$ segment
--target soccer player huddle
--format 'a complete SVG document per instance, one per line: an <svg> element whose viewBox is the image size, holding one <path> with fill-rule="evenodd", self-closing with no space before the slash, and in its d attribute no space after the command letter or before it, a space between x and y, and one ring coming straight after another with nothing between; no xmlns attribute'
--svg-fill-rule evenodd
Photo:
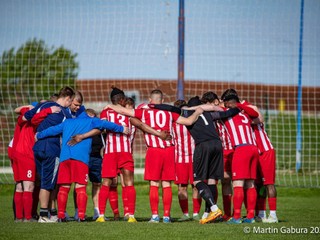
<svg viewBox="0 0 320 240"><path fill-rule="evenodd" d="M252 223L259 221L266 223L278 222L276 211L275 164L275 151L264 129L263 118L257 107L240 98L234 89L227 89L220 98L213 92L205 92L201 98L197 96L191 98L187 101L178 99L173 105L164 104L163 92L158 89L152 91L148 103L141 104L135 108L134 100L125 96L125 92L113 86L110 95L110 104L103 109L99 119L94 109L84 109L82 93L66 86L53 98L36 104L17 108L15 112L19 114L13 138L8 147L8 155L11 160L16 186L14 196L14 213L16 222L26 222L37 221L42 223L66 222L71 219L66 211L69 193L73 184L75 212L74 220L81 222L86 221L86 211L88 198L87 191L88 180L92 181L92 199L94 207L93 221L106 222L105 211L108 199L116 221L119 217L117 185L119 175L122 188L123 219L131 223L135 223L136 192L134 184L134 170L133 147L136 129L143 130L146 148L144 180L149 181L149 199L151 211L150 223L171 223L172 181L178 186L178 199L183 214L179 222L195 220L202 224L225 221L229 224ZM189 217L188 198L188 184L192 186L193 215ZM220 179L222 187L223 211L217 206L218 192L217 185ZM159 212L159 188L162 188L163 214L161 218ZM246 217L240 216L243 202L246 209ZM205 210L201 217L200 213L202 199L205 203ZM266 199L268 199L270 214L266 215Z"/></svg>

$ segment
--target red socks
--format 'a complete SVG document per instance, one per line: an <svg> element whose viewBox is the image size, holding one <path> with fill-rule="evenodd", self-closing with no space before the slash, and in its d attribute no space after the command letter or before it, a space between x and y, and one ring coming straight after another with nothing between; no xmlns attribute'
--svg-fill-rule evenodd
<svg viewBox="0 0 320 240"><path fill-rule="evenodd" d="M188 214L189 210L188 209L188 199L179 199L179 204L181 209L183 213L184 214Z"/></svg>
<svg viewBox="0 0 320 240"><path fill-rule="evenodd" d="M85 186L83 187L76 188L77 199L78 213L79 219L85 219L85 214L86 210L87 202L88 197L86 192L86 188Z"/></svg>
<svg viewBox="0 0 320 240"><path fill-rule="evenodd" d="M66 205L67 205L69 190L70 192L70 188L68 188L60 186L59 191L57 196L58 212L58 218L62 219L65 218Z"/></svg>
<svg viewBox="0 0 320 240"><path fill-rule="evenodd" d="M150 186L149 199L150 203L151 211L153 215L158 215L158 209L159 199L159 195L158 190L159 188L155 186Z"/></svg>
<svg viewBox="0 0 320 240"><path fill-rule="evenodd" d="M23 219L23 192L15 192L14 197L15 209L16 219Z"/></svg>
<svg viewBox="0 0 320 240"><path fill-rule="evenodd" d="M31 192L24 191L23 194L22 198L23 204L24 218L28 220L32 218L32 201L33 201L32 197L33 193Z"/></svg>
<svg viewBox="0 0 320 240"><path fill-rule="evenodd" d="M234 187L234 194L233 199L234 213L233 217L236 219L239 219L241 216L241 209L244 198L244 192L243 187Z"/></svg>
<svg viewBox="0 0 320 240"><path fill-rule="evenodd" d="M226 195L223 195L223 203L224 213L225 215L230 217L232 216L231 207L232 195L230 194Z"/></svg>
<svg viewBox="0 0 320 240"><path fill-rule="evenodd" d="M128 213L128 202L127 204L128 199L126 187L122 187L122 200L123 204L124 216Z"/></svg>
<svg viewBox="0 0 320 240"><path fill-rule="evenodd" d="M276 205L277 198L268 198L268 203L270 212L271 211L276 211L277 206Z"/></svg>
<svg viewBox="0 0 320 240"><path fill-rule="evenodd" d="M102 185L100 190L99 197L99 209L100 215L104 215L105 213L106 204L109 194L110 187L103 185Z"/></svg>
<svg viewBox="0 0 320 240"><path fill-rule="evenodd" d="M172 190L171 186L163 188L162 189L162 193L163 203L164 215L162 216L166 217L170 217L171 206L172 202Z"/></svg>
<svg viewBox="0 0 320 240"><path fill-rule="evenodd" d="M199 198L195 198L191 199L193 200L193 212L194 214L198 214L199 213L201 208L202 199L201 197Z"/></svg>
<svg viewBox="0 0 320 240"><path fill-rule="evenodd" d="M127 213L131 214L129 215L134 215L135 211L136 197L136 191L134 186L126 186L125 188L127 199L126 206L127 204Z"/></svg>
<svg viewBox="0 0 320 240"><path fill-rule="evenodd" d="M247 194L247 218L249 219L254 218L254 214L255 208L257 197L257 193L255 188L248 188L246 192Z"/></svg>
<svg viewBox="0 0 320 240"><path fill-rule="evenodd" d="M118 194L117 187L110 187L109 194L109 196L108 196L111 208L114 214L119 214L118 198Z"/></svg>

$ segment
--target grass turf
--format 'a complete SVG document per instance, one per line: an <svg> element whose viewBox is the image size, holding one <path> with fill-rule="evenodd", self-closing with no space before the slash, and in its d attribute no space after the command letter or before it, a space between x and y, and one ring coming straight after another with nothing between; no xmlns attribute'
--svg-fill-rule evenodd
<svg viewBox="0 0 320 240"><path fill-rule="evenodd" d="M319 239L320 233L320 221L319 208L320 189L306 188L294 188L278 187L278 209L277 213L280 220L279 224L266 224L258 223L252 224L230 225L223 223L213 223L205 225L201 225L197 222L193 221L180 223L176 221L171 224L152 224L148 223L150 216L150 210L148 198L148 185L144 183L140 183L136 185L137 196L136 211L135 216L139 222L135 224L130 224L123 221L108 221L105 223L98 223L89 221L85 223L80 223L74 222L51 224L27 223L13 223L12 202L13 185L0 185L1 198L0 203L0 239L114 239L220 239L264 239L268 238L277 239ZM177 187L173 185L173 193L172 216L175 220L181 216L181 212L177 198ZM92 202L89 195L87 213L89 220L93 213ZM68 210L69 214L73 214L72 199L71 194L69 195ZM112 213L108 205L106 216L112 219ZM219 195L218 205L222 207L221 199L221 195ZM309 233L292 233L295 231L306 231ZM189 197L189 210L192 210L191 202ZM119 204L121 213L121 198L120 196ZM160 214L162 213L161 202L160 198ZM243 233L249 229L250 233ZM121 192L121 188L119 188L119 195ZM88 193L91 191L88 186Z"/></svg>

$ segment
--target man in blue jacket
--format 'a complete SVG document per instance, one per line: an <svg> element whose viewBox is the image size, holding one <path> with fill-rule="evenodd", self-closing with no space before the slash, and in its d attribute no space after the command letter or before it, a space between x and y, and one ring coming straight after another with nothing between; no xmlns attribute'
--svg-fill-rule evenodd
<svg viewBox="0 0 320 240"><path fill-rule="evenodd" d="M60 138L59 134L51 137L45 138L35 143L33 149L35 157L37 172L40 176L41 183L39 196L40 208L40 213L39 222L44 223L48 223L57 221L57 214L55 208L56 193L55 189L57 176L56 175L59 165L59 158L61 147ZM24 120L32 121L33 116L40 111L53 106L57 106L61 108L61 112L48 115L39 125L37 128L37 133L52 126L59 124L65 120L72 117L68 108L72 103L75 93L73 89L67 86L60 90L56 101L49 101L39 104L34 108L24 114ZM50 219L49 216L49 208L50 210Z"/></svg>
<svg viewBox="0 0 320 240"><path fill-rule="evenodd" d="M80 222L85 220L85 215L87 200L86 186L88 181L88 165L91 148L92 138L87 138L77 145L71 146L67 144L71 139L73 135L85 133L95 128L102 130L103 129L107 129L110 131L118 132L128 134L129 132L128 128L111 122L101 120L95 117L95 112L91 109L87 109L87 110L74 119L69 119L58 125L49 128L37 133L35 137L39 140L51 136L57 136L62 133L62 144L60 158L60 164L58 174L58 180L57 182L60 186L58 194L58 218L61 222L65 221L65 213L68 195L72 183L75 183L78 209L78 217Z"/></svg>

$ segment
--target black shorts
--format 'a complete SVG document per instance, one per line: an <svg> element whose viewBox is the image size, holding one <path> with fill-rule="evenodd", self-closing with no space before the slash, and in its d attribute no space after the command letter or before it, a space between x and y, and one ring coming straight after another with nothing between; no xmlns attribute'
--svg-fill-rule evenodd
<svg viewBox="0 0 320 240"><path fill-rule="evenodd" d="M91 156L89 160L89 178L91 182L96 183L101 183L101 176L102 162L102 158L100 157L93 157Z"/></svg>
<svg viewBox="0 0 320 240"><path fill-rule="evenodd" d="M222 144L220 140L212 140L197 144L194 151L193 162L193 167L194 181L212 179L223 179L223 153Z"/></svg>

